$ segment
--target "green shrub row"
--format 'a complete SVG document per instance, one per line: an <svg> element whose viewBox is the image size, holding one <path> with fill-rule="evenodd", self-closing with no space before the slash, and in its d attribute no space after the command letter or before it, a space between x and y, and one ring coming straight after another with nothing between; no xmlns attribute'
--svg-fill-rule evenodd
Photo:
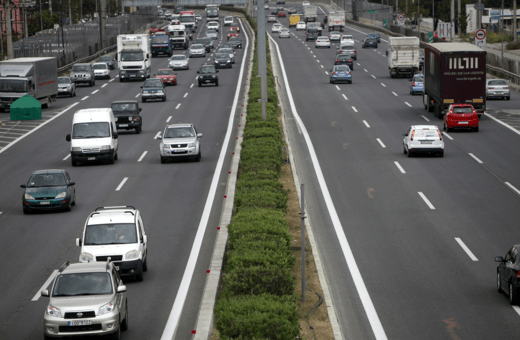
<svg viewBox="0 0 520 340"><path fill-rule="evenodd" d="M219 332L221 339L245 339L249 340L278 339L292 339L300 335L299 320L295 292L295 280L291 273L296 261L291 252L290 243L291 239L285 214L287 207L287 193L279 179L282 166L283 135L278 121L278 100L268 54L268 101L266 105L266 120L262 118L260 86L257 55L255 54L253 65L247 108L247 119L244 131L232 222L228 227L229 237L219 297L215 309L215 325ZM244 13L256 33L256 23L241 10L231 9Z"/></svg>

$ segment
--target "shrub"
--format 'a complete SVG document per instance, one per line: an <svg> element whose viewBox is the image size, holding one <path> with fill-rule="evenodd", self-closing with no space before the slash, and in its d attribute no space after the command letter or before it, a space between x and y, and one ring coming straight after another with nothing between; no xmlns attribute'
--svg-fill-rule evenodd
<svg viewBox="0 0 520 340"><path fill-rule="evenodd" d="M220 294L222 298L229 298L233 296L246 295L252 295L269 294L278 296L289 295L294 295L295 280L291 273L291 270L285 267L272 266L267 268L255 266L256 267L236 268L226 273L222 280L222 289Z"/></svg>
<svg viewBox="0 0 520 340"><path fill-rule="evenodd" d="M227 261L226 265L228 270L230 271L236 268L258 266L266 267L275 266L290 268L294 267L295 259L293 256L287 256L287 254L283 252L275 252L260 246L256 249L252 249L245 247L241 247L228 251Z"/></svg>
<svg viewBox="0 0 520 340"><path fill-rule="evenodd" d="M231 223L228 228L229 238L229 250L233 249L238 239L255 237L255 235L269 235L285 239L288 246L291 240L290 235L288 232L288 225L283 212L266 209L254 209L243 213L239 212L234 215ZM266 236L259 236L259 239L261 239Z"/></svg>
<svg viewBox="0 0 520 340"><path fill-rule="evenodd" d="M283 184L276 180L256 179L249 178L246 180L240 179L237 184L237 191L247 193L247 192L262 191L269 191L277 193L286 193L285 189L283 188Z"/></svg>
<svg viewBox="0 0 520 340"><path fill-rule="evenodd" d="M267 208L274 209L286 212L287 206L287 193L280 193L265 191L255 191L253 192L237 192L235 199L235 206L236 212L242 211L246 209Z"/></svg>

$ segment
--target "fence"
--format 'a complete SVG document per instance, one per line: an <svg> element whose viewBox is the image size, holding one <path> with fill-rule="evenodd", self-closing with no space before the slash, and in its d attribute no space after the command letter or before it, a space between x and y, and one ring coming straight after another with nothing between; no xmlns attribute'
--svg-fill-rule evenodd
<svg viewBox="0 0 520 340"><path fill-rule="evenodd" d="M62 67L75 61L92 55L99 51L101 47L100 41L101 35L99 29L99 19L91 22L63 26L63 34L61 28L41 31L32 37L15 42L13 46L14 58L25 57L56 57L58 61L58 67ZM107 18L105 21L105 33L103 37L103 47L115 45L119 34L133 34L138 30L146 27L146 25L157 20L157 9L152 7L142 8L130 14L126 14L122 16Z"/></svg>
<svg viewBox="0 0 520 340"><path fill-rule="evenodd" d="M239 5L243 5L245 6L247 4L248 0L178 0L178 4L180 5L191 6L204 6L210 4L215 4L219 5L228 6L232 5L234 6Z"/></svg>
<svg viewBox="0 0 520 340"><path fill-rule="evenodd" d="M337 7L338 7L346 12L346 18L352 20L371 25L382 27L391 23L393 19L393 11L392 6L388 6L376 3L372 3L361 1L337 0Z"/></svg>

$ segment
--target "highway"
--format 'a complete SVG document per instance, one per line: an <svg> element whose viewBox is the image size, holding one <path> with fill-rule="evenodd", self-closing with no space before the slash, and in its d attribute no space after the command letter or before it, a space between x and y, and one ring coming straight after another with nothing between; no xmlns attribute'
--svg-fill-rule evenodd
<svg viewBox="0 0 520 340"><path fill-rule="evenodd" d="M511 101L488 100L489 115L482 117L479 133L457 131L444 134L445 158L425 156L408 158L403 154L402 135L411 125L434 124L442 130L442 121L423 109L422 96L411 96L409 78L390 78L386 60L387 38L384 34L378 49L362 49L361 42L369 31L349 24L344 33L355 36L358 56L353 73L353 84L330 84L328 72L333 64L337 42L329 49L316 49L313 41L305 42L305 32L291 28L291 39L279 39L277 34L271 34L271 23L266 26L279 48L287 81L281 86L290 90L290 94L281 98L288 109L293 101L295 111L289 110L286 122L300 179L305 184L307 213L310 218L343 336L348 339L516 339L520 309L511 307L506 295L497 293L495 256L503 256L520 237L517 226L520 215L520 134L491 118L504 116L504 111L517 109L520 96L512 90ZM279 22L288 28L288 18L279 18ZM289 2L284 7L302 7ZM519 122L510 116L510 124ZM320 11L318 22L324 20Z"/></svg>
<svg viewBox="0 0 520 340"><path fill-rule="evenodd" d="M242 106L243 74L248 69L245 57L247 37L241 33L244 49L236 50L236 64L219 72L219 86L197 87L196 72L203 63L212 63L213 51L204 58L190 58L190 70L177 71L178 85L167 88L167 102L140 102L141 82L118 82L116 69L109 80L97 80L94 87L78 86L76 97L59 99L42 112L46 123L33 130L39 122L22 122L16 127L10 124L0 128L0 185L0 248L4 259L0 281L2 311L0 311L0 339L43 339L43 315L49 299L38 294L50 281L52 273L66 261L78 262L80 248L75 246L75 239L81 235L87 215L100 206L132 205L141 211L148 240L148 268L142 283L126 280L129 311L129 330L123 333L123 339L160 339L166 326L177 328L176 339L188 339L195 324L224 198L224 191L239 117L235 109ZM69 156L71 146L64 138L70 132L73 113L78 109L109 107L112 101L135 98L142 108L143 130L139 135L123 130L119 130L119 158L114 165L92 164L72 167ZM71 211L22 215L22 191L20 185L25 184L34 170L64 168L76 184L77 204ZM178 161L166 164L160 164L158 132L162 134L166 123L193 123L202 136L202 162ZM152 58L152 76L158 69L168 67L168 58ZM220 19L221 29L214 46L225 41L227 30ZM194 38L204 35L206 22L204 18ZM0 115L0 120L5 121L9 113ZM175 54L188 53L184 50L175 50ZM170 319L170 314L176 314L178 318Z"/></svg>

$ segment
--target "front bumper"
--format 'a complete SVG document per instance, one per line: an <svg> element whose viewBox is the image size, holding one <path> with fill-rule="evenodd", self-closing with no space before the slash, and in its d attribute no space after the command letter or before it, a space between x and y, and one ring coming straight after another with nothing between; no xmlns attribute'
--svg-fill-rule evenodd
<svg viewBox="0 0 520 340"><path fill-rule="evenodd" d="M198 151L196 147L187 147L185 148L160 148L160 153L161 157L169 157L173 158L184 157L195 157L198 155Z"/></svg>
<svg viewBox="0 0 520 340"><path fill-rule="evenodd" d="M140 259L135 259L137 260L123 261L114 261L114 264L119 272L120 277L130 276L134 276L140 274L142 271L142 260Z"/></svg>
<svg viewBox="0 0 520 340"><path fill-rule="evenodd" d="M72 89L64 88L58 88L58 95L63 95L65 94L70 95L72 93Z"/></svg>
<svg viewBox="0 0 520 340"><path fill-rule="evenodd" d="M214 63L215 68L232 68L232 63L230 62L228 63Z"/></svg>
<svg viewBox="0 0 520 340"><path fill-rule="evenodd" d="M114 312L92 318L80 319L83 320L91 320L93 325L85 326L69 326L69 321L78 321L78 319L67 319L50 316L46 313L44 315L44 334L50 337L54 337L58 338L85 335L107 335L116 332L120 326L119 321L119 310Z"/></svg>
<svg viewBox="0 0 520 340"><path fill-rule="evenodd" d="M84 153L80 151L71 151L71 159L75 161L91 161L108 160L112 156L114 151L112 150L103 150L98 152Z"/></svg>
<svg viewBox="0 0 520 340"><path fill-rule="evenodd" d="M94 75L96 79L98 79L109 78L110 76L110 74L108 73L104 74L100 73L95 73Z"/></svg>
<svg viewBox="0 0 520 340"><path fill-rule="evenodd" d="M27 210L37 210L42 211L55 210L64 209L69 207L71 203L71 199L69 195L69 197L58 199L34 200L27 200L23 199L23 208Z"/></svg>
<svg viewBox="0 0 520 340"><path fill-rule="evenodd" d="M205 57L205 52L196 52L194 53L190 52L189 55L191 57Z"/></svg>
<svg viewBox="0 0 520 340"><path fill-rule="evenodd" d="M87 83L89 83L93 81L93 79L91 78L71 78L71 81L76 84Z"/></svg>
<svg viewBox="0 0 520 340"><path fill-rule="evenodd" d="M170 79L162 79L163 84L166 85L176 85L176 80Z"/></svg>
<svg viewBox="0 0 520 340"><path fill-rule="evenodd" d="M119 76L122 79L131 79L129 80L138 79L142 79L142 80L146 79L146 74L145 72L141 73L121 73L120 71Z"/></svg>
<svg viewBox="0 0 520 340"><path fill-rule="evenodd" d="M178 65L171 65L170 67L174 70L184 69L188 69L188 67L189 69L188 64L184 65L176 64Z"/></svg>
<svg viewBox="0 0 520 340"><path fill-rule="evenodd" d="M141 97L147 100L150 99L161 99L166 97L166 93L164 92L160 93L143 93L142 92Z"/></svg>

